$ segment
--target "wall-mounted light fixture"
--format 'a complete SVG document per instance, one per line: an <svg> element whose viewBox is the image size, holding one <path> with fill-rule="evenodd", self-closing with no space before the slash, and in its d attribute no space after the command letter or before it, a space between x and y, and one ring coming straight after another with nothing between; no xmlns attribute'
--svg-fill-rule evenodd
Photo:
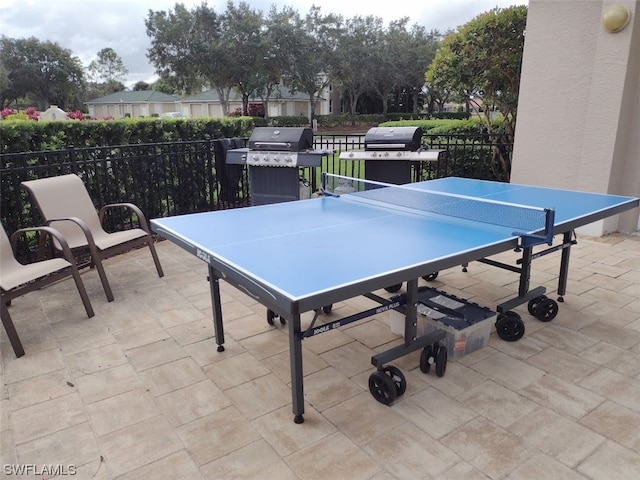
<svg viewBox="0 0 640 480"><path fill-rule="evenodd" d="M614 4L607 8L603 15L602 22L603 25L606 30L612 33L618 32L625 28L628 23L631 16L631 12L625 5L619 4Z"/></svg>

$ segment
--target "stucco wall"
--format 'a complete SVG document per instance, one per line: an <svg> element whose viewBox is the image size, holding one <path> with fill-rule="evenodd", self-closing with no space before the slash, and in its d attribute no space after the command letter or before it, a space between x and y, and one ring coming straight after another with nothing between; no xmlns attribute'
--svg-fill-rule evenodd
<svg viewBox="0 0 640 480"><path fill-rule="evenodd" d="M640 197L640 21L638 17L640 0L613 1L593 0L530 0L521 81L511 182ZM612 231L638 231L638 209L584 228L589 234L600 234ZM631 10L631 20L625 29L617 33L608 33L601 24L605 9L615 3L625 4Z"/></svg>

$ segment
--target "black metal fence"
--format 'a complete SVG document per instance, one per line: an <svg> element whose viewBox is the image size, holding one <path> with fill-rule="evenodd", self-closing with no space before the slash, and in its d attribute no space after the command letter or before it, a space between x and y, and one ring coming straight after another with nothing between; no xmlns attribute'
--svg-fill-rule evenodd
<svg viewBox="0 0 640 480"><path fill-rule="evenodd" d="M225 165L225 150L239 145L240 139L210 140L82 148L0 155L1 206L0 215L3 226L9 234L19 228L40 224L41 220L20 184L24 181L45 177L74 173L81 177L97 207L110 203L129 202L137 204L148 218L241 207L251 204L247 169L240 165ZM512 146L511 139L500 143L491 142L488 137L479 135L455 135L437 136L427 135L422 139L430 148L446 150L443 159L437 162L415 163L411 179L415 181L450 176L457 176L504 181L508 179ZM314 137L314 148L334 151L323 159L321 168L301 169L301 175L308 179L314 192L318 187L321 171L360 178L364 178L364 162L339 161L339 151L364 148L364 135L331 135L319 134ZM131 219L110 218L110 225L128 223Z"/></svg>

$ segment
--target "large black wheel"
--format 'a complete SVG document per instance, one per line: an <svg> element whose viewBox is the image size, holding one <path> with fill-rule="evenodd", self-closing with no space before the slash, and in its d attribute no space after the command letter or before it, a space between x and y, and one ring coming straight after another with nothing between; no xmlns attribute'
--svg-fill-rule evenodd
<svg viewBox="0 0 640 480"><path fill-rule="evenodd" d="M405 393L407 385L406 379L400 369L392 365L388 365L383 367L381 371L388 376L393 381L396 388L396 395L397 397L401 396Z"/></svg>
<svg viewBox="0 0 640 480"><path fill-rule="evenodd" d="M436 271L436 272L426 275L422 277L425 281L433 281L438 277L438 273L440 273Z"/></svg>
<svg viewBox="0 0 640 480"><path fill-rule="evenodd" d="M445 373L448 359L448 352L446 347L439 346L436 356L435 363L435 372L438 377L443 377Z"/></svg>
<svg viewBox="0 0 640 480"><path fill-rule="evenodd" d="M559 309L558 303L552 299L546 298L537 304L535 311L535 317L539 320L543 322L548 322L552 320L557 316Z"/></svg>
<svg viewBox="0 0 640 480"><path fill-rule="evenodd" d="M519 340L524 335L525 331L524 323L521 318L516 312L509 311L504 313L499 314L495 325L498 336L503 340L513 342Z"/></svg>
<svg viewBox="0 0 640 480"><path fill-rule="evenodd" d="M402 283L394 285L386 287L385 288L385 289L387 292L394 293L398 291L402 288Z"/></svg>
<svg viewBox="0 0 640 480"><path fill-rule="evenodd" d="M390 405L396 399L397 395L396 386L391 378L378 370L370 375L369 380L369 390L373 397L379 402L386 405Z"/></svg>
<svg viewBox="0 0 640 480"><path fill-rule="evenodd" d="M529 314L533 315L534 317L536 314L536 310L541 301L547 299L547 297L543 295L538 297L537 297L529 301L527 306Z"/></svg>
<svg viewBox="0 0 640 480"><path fill-rule="evenodd" d="M422 373L426 374L430 371L431 365L435 360L433 354L432 346L428 345L422 349L420 356L420 361L419 366Z"/></svg>

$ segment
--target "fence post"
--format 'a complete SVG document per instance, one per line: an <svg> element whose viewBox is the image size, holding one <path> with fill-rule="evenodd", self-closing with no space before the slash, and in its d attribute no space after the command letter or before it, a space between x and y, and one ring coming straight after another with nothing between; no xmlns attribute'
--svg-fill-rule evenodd
<svg viewBox="0 0 640 480"><path fill-rule="evenodd" d="M69 156L71 167L71 172L77 175L78 174L78 170L76 158L76 153L75 149L73 145L69 145L68 149L69 151Z"/></svg>

